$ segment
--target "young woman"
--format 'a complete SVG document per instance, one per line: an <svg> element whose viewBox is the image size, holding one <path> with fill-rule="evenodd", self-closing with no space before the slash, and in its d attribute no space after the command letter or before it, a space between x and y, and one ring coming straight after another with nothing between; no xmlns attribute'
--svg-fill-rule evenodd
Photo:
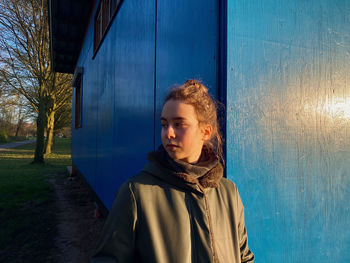
<svg viewBox="0 0 350 263"><path fill-rule="evenodd" d="M161 115L162 130L161 135L162 144L157 151L148 155L149 162L138 175L131 178L121 186L118 193L103 230L102 237L92 262L150 262L168 263L213 262L217 263L254 262L254 256L248 247L248 242L244 219L244 209L236 187L234 183L223 177L222 156L222 142L217 119L217 109L205 86L194 80L188 80L181 86L172 89L165 100Z"/></svg>

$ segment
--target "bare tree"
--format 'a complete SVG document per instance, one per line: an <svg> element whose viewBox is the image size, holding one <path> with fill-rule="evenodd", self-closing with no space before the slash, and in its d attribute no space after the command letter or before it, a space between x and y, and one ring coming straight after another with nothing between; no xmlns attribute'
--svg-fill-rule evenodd
<svg viewBox="0 0 350 263"><path fill-rule="evenodd" d="M55 127L54 132L56 134L64 129L68 127L71 127L72 123L71 122L72 108L71 104L67 104L67 105L56 112L55 116L55 120L54 127Z"/></svg>
<svg viewBox="0 0 350 263"><path fill-rule="evenodd" d="M53 72L49 52L49 34L47 1L41 0L0 0L0 76L7 85L21 94L26 98L37 114L36 122L37 124L37 137L35 153L33 162L41 163L44 162L44 137L45 129L47 132L47 139L45 152L50 153L51 149L54 126L55 113L62 107L71 102L72 90L70 83L71 75L57 73Z"/></svg>
<svg viewBox="0 0 350 263"><path fill-rule="evenodd" d="M48 104L46 116L47 118L47 124L46 128L47 138L45 146L45 153L47 154L51 153L51 148L53 143L53 139L55 128L56 123L62 123L64 118L65 123L71 123L71 114L66 110L71 108L72 87L71 86L72 76L68 74L54 73L53 72L51 81L52 85L48 86L47 102ZM62 128L61 126L56 128ZM57 121L55 120L58 116Z"/></svg>

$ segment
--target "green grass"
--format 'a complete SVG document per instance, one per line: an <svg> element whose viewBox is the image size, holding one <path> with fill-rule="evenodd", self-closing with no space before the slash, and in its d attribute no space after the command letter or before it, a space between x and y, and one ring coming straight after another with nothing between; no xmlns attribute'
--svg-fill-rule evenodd
<svg viewBox="0 0 350 263"><path fill-rule="evenodd" d="M8 151L0 151L0 262L45 262L48 257L53 246L53 238L56 234L55 221L55 217L56 209L54 201L54 194L50 184L47 179L51 178L56 175L65 173L67 165L71 165L70 146L70 139L57 139L53 148L53 152L45 157L45 164L30 164L33 158L35 144L29 144L6 150Z"/></svg>

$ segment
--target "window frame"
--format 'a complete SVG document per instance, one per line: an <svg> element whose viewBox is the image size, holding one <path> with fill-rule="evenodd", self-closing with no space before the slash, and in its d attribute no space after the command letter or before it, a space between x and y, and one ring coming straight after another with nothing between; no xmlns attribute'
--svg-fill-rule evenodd
<svg viewBox="0 0 350 263"><path fill-rule="evenodd" d="M75 88L75 109L74 124L74 128L77 129L82 128L82 82L83 68L81 67L77 67L74 73L72 83L72 87Z"/></svg>
<svg viewBox="0 0 350 263"><path fill-rule="evenodd" d="M93 51L93 60L96 55L109 29L119 9L123 0L100 0L94 17L94 28Z"/></svg>

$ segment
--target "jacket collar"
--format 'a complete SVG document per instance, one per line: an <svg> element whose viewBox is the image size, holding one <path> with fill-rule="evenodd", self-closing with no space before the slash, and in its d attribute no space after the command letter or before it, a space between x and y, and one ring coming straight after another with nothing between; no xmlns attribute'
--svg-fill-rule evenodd
<svg viewBox="0 0 350 263"><path fill-rule="evenodd" d="M193 191L203 193L205 188L215 188L219 186L219 182L223 175L223 168L214 152L206 146L203 147L202 153L199 162L194 165L178 160L174 160L170 157L162 146L160 146L157 151L149 153L148 158L150 162L144 167L143 171L150 173L155 176L172 184L182 188L187 188Z"/></svg>

